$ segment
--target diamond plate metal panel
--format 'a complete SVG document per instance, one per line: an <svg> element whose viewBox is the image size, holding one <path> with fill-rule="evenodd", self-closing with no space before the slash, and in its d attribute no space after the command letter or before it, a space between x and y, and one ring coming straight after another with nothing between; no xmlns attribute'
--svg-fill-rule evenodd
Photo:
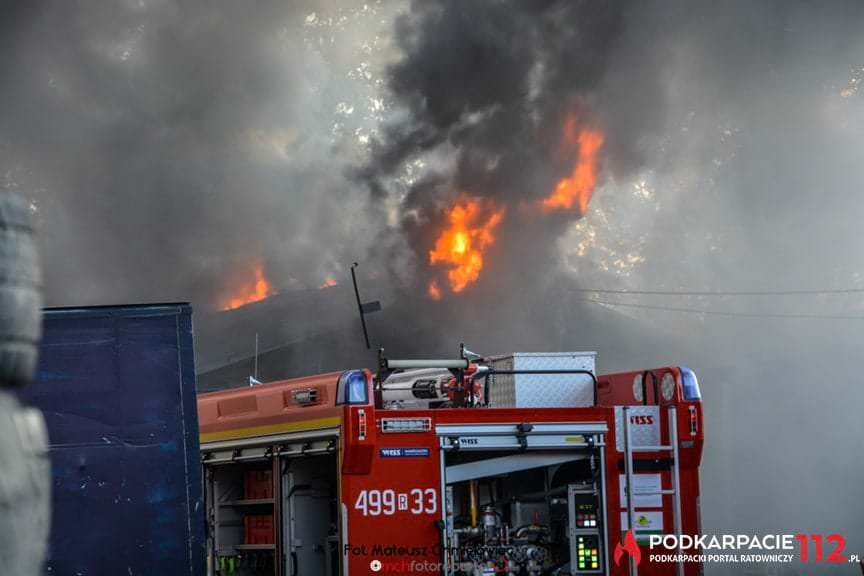
<svg viewBox="0 0 864 576"><path fill-rule="evenodd" d="M503 374L489 376L488 400L492 407L581 407L592 406L594 402L593 382L588 375L560 374L520 374L510 375ZM511 355L487 358L487 364L494 369L503 370L586 370L595 373L595 352L566 352L564 353L515 353Z"/></svg>
<svg viewBox="0 0 864 576"><path fill-rule="evenodd" d="M631 426L631 439L633 447L656 446L661 444L660 423L660 406L630 406ZM624 446L623 407L615 406L615 434L617 451L624 452ZM646 417L637 419L638 423L634 422L635 416Z"/></svg>

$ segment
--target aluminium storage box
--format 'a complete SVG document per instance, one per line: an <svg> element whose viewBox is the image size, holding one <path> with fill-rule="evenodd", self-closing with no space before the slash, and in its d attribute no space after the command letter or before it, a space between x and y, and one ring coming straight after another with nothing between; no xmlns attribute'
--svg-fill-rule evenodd
<svg viewBox="0 0 864 576"><path fill-rule="evenodd" d="M588 374L562 374L491 374L488 378L487 399L491 407L585 407L594 405L594 382ZM515 353L507 355L488 357L484 362L491 368L497 370L585 370L595 374L595 352L562 352L558 353Z"/></svg>

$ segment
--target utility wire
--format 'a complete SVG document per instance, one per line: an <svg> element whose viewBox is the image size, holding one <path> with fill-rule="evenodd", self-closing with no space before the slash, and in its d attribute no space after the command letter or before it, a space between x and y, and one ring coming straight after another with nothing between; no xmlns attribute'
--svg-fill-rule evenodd
<svg viewBox="0 0 864 576"><path fill-rule="evenodd" d="M864 288L796 290L734 291L691 291L687 290L675 291L646 290L607 289L585 288L569 288L570 291L581 293L616 294L621 295L647 295L670 296L773 296L851 294L864 293Z"/></svg>
<svg viewBox="0 0 864 576"><path fill-rule="evenodd" d="M864 316L816 314L774 313L755 313L724 311L715 311L702 309L681 307L612 302L588 298L581 298L577 301L586 302L609 307L621 307L665 311L706 315L733 317L758 318L810 319L849 320L864 320Z"/></svg>

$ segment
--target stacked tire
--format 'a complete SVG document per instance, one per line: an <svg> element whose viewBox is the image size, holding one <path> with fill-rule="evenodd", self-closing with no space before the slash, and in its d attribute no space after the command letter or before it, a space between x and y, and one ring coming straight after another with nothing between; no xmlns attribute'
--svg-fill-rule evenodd
<svg viewBox="0 0 864 576"><path fill-rule="evenodd" d="M0 387L14 387L24 385L31 380L36 366L41 328L41 275L30 207L21 197L8 193L0 193Z"/></svg>
<svg viewBox="0 0 864 576"><path fill-rule="evenodd" d="M41 277L29 206L24 200L9 193L0 193L0 573L18 576L35 576L44 574L44 560L50 523L50 471L47 448L47 434L43 417L38 410L21 405L14 390L29 383L35 371L41 327Z"/></svg>

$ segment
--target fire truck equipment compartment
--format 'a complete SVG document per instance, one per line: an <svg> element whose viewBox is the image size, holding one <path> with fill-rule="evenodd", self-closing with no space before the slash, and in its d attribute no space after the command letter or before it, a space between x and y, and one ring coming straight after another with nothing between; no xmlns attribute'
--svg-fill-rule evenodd
<svg viewBox="0 0 864 576"><path fill-rule="evenodd" d="M516 374L491 374L488 378L488 401L490 406L504 408L547 407L587 407L595 404L593 379L585 374ZM523 370L584 370L595 374L595 352L565 352L561 353L517 353L487 358L486 363L494 370L518 371Z"/></svg>

